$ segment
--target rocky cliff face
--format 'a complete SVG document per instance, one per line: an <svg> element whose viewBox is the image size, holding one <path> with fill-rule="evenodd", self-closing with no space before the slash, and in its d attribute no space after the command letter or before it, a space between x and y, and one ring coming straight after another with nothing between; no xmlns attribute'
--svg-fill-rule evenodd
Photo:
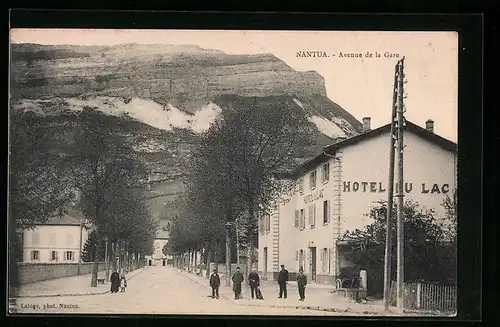
<svg viewBox="0 0 500 327"><path fill-rule="evenodd" d="M156 212L165 202L176 198L177 189L173 186L183 172L190 155L190 149L197 141L197 134L207 129L218 114L227 107L245 108L250 104L270 109L277 104L285 104L293 110L303 112L308 121L316 127L316 145L305 147L302 160L317 153L321 148L332 143L337 136L351 136L361 132L362 124L346 111L327 97L323 77L315 72L297 72L277 58L269 54L251 55L230 55L214 50L207 50L194 46L150 45L129 44L109 47L103 46L45 46L33 44L13 44L11 48L11 110L33 110L49 124L69 127L68 122L74 119L74 114L86 106L97 108L108 117L110 126L119 129L122 135L133 139L137 152L141 154L152 170L152 178L157 181L151 191L156 198L150 203Z"/></svg>
<svg viewBox="0 0 500 327"><path fill-rule="evenodd" d="M286 94L299 96L314 95L326 96L323 77L315 72L296 72L282 61L270 54L249 55L229 55L215 50L206 50L193 46L135 45L123 45L111 47L89 47L21 45L13 44L12 49L12 86L11 95L16 98L73 97L90 96L95 94L128 98L140 97L153 100L164 105L170 103L178 108L192 113L199 109L201 105L217 96L225 94L236 94L246 96L269 96Z"/></svg>

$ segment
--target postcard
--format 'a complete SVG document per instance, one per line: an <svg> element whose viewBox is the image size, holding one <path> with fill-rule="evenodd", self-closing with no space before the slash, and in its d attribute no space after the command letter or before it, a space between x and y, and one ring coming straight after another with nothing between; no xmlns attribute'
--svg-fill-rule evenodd
<svg viewBox="0 0 500 327"><path fill-rule="evenodd" d="M12 29L10 34L9 187L9 314L104 314L338 316L455 316L457 309L457 161L458 33L452 32L250 30Z"/></svg>

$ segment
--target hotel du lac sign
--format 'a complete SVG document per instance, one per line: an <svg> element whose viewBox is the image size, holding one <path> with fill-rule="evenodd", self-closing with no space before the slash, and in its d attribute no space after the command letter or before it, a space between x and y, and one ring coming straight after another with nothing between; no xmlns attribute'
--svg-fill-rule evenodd
<svg viewBox="0 0 500 327"><path fill-rule="evenodd" d="M385 183L378 181L377 182L373 181L364 181L360 182L356 181L343 181L343 192L361 192L382 193L386 191ZM409 193L417 191L423 194L447 194L450 190L450 185L446 183L442 184L436 183L422 183L416 184L409 182L405 182L404 187L405 193ZM398 183L395 183L394 190L397 191L398 189Z"/></svg>
<svg viewBox="0 0 500 327"><path fill-rule="evenodd" d="M378 181L377 182L371 181L364 181L360 182L356 181L343 181L343 192L357 192L361 193L365 192L374 193L382 193L386 192L385 183ZM406 182L404 186L405 193L411 193L415 191L425 194L447 194L450 190L450 185L446 183L441 184L437 183L425 183L415 184L418 185L418 190L414 183ZM304 204L307 204L323 198L324 190L320 189L313 193L309 194L304 197ZM398 189L398 183L395 183L394 189L396 193Z"/></svg>

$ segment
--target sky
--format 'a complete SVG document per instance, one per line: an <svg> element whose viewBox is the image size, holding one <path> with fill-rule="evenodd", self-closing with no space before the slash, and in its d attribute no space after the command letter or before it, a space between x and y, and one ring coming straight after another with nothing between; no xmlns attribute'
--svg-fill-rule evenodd
<svg viewBox="0 0 500 327"><path fill-rule="evenodd" d="M405 104L406 108L405 119L423 127L428 119L433 119L435 133L457 143L458 125L458 34L454 32L399 32L365 31L255 31L225 30L104 30L12 29L10 42L19 43L88 45L113 45L125 43L156 44L197 45L206 49L215 49L230 54L248 54L271 53L298 71L314 70L324 77L328 97L361 121L363 117L370 117L373 130L390 122L394 77L394 67L400 58L405 57L406 95ZM329 57L301 57L296 54L300 51L316 51L325 52ZM361 58L340 57L341 54L362 54ZM398 54L399 58L383 56L385 53ZM368 52L373 57L365 57Z"/></svg>

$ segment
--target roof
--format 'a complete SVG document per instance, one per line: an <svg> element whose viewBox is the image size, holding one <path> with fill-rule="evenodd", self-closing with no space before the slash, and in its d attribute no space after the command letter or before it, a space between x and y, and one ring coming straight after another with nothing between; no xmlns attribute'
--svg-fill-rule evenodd
<svg viewBox="0 0 500 327"><path fill-rule="evenodd" d="M165 240L169 238L169 234L168 231L160 230L157 233L156 238L154 238L159 240L161 239Z"/></svg>
<svg viewBox="0 0 500 327"><path fill-rule="evenodd" d="M80 226L82 217L81 219L80 217L76 218L74 216L67 214L64 215L59 217L60 216L53 217L51 218L46 222L39 225L56 225L75 226Z"/></svg>
<svg viewBox="0 0 500 327"><path fill-rule="evenodd" d="M371 130L346 139L328 146L324 148L323 152L307 161L288 174L281 174L280 177L285 178L290 178L295 177L316 167L320 164L328 161L339 149L359 143L365 140L371 139L385 133L389 133L391 128L391 124L387 124L376 129ZM419 126L407 120L404 130L411 132L419 136L425 140L438 146L445 150L452 152L457 152L457 144Z"/></svg>

